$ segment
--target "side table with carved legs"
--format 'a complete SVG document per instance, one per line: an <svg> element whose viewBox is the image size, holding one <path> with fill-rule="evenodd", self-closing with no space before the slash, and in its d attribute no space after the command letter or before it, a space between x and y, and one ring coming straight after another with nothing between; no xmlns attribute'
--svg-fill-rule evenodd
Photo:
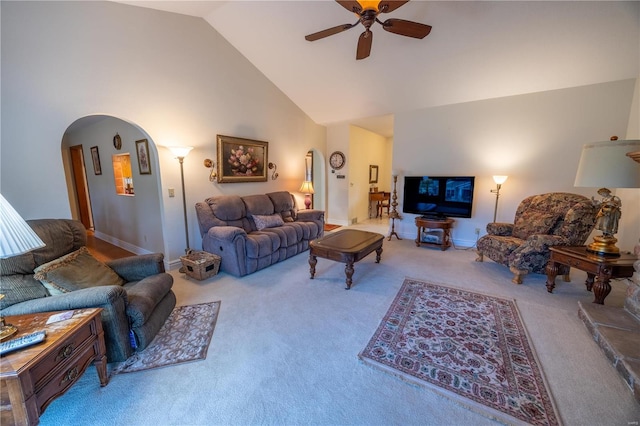
<svg viewBox="0 0 640 426"><path fill-rule="evenodd" d="M546 268L547 279L546 286L550 294L555 287L555 279L562 264L587 272L587 278L585 282L586 289L594 293L594 303L603 304L605 299L611 291L610 279L630 277L634 274L633 264L638 258L631 254L624 254L615 257L603 256L587 251L585 246L576 246L572 247L562 246L550 247L551 256Z"/></svg>

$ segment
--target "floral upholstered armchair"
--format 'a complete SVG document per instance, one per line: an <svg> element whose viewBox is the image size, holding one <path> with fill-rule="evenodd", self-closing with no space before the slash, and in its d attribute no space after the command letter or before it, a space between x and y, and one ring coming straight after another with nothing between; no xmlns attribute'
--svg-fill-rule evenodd
<svg viewBox="0 0 640 426"><path fill-rule="evenodd" d="M477 241L477 262L482 262L485 255L497 263L508 266L514 274L512 282L521 285L524 274L531 273L544 274L550 255L549 246L576 246L584 244L594 227L598 209L596 203L584 196L568 193L549 193L527 197L521 202L516 212L514 223L489 223L486 229L488 233ZM569 281L568 268L563 272L565 281Z"/></svg>

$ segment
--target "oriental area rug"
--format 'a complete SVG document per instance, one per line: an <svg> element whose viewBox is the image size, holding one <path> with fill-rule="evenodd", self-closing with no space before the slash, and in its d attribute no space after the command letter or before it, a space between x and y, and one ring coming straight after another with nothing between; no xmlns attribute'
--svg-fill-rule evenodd
<svg viewBox="0 0 640 426"><path fill-rule="evenodd" d="M507 423L541 425L558 425L559 421L553 402L514 301L410 279L406 279L377 330L359 357L364 362L413 383L430 388L481 414Z"/></svg>
<svg viewBox="0 0 640 426"><path fill-rule="evenodd" d="M213 302L193 305L179 306L174 309L152 342L143 350L132 355L129 359L118 365L111 371L111 375L134 372L173 365L187 362L205 359L216 323L221 302Z"/></svg>

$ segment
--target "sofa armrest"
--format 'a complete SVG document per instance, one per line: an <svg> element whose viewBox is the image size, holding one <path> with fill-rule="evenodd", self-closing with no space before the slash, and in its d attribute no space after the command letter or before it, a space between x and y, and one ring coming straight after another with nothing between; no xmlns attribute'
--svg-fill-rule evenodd
<svg viewBox="0 0 640 426"><path fill-rule="evenodd" d="M159 302L171 291L173 283L173 277L167 273L163 273L145 278L130 286L126 286L127 296L129 302L126 311L132 328L143 326L154 311Z"/></svg>
<svg viewBox="0 0 640 426"><path fill-rule="evenodd" d="M503 223L496 222L492 223L487 223L486 230L489 235L504 236L511 236L514 228L514 224L510 223Z"/></svg>
<svg viewBox="0 0 640 426"><path fill-rule="evenodd" d="M143 255L131 256L106 262L106 264L110 267L127 282L134 281L138 281L146 277L160 273L165 272L164 263L163 264L164 256L162 253L154 253Z"/></svg>
<svg viewBox="0 0 640 426"><path fill-rule="evenodd" d="M555 246L565 246L570 245L569 239L563 236L542 234L536 234L528 237L523 246L527 246L532 249L540 251L546 250L550 247Z"/></svg>
<svg viewBox="0 0 640 426"><path fill-rule="evenodd" d="M314 222L320 221L324 224L324 216L325 212L321 210L310 209L306 210L299 210L297 213L297 221Z"/></svg>
<svg viewBox="0 0 640 426"><path fill-rule="evenodd" d="M34 299L15 304L2 310L2 315L17 315L43 312L68 310L88 308L105 308L116 303L121 299L126 305L127 299L127 294L123 287L115 285L88 288L53 296Z"/></svg>
<svg viewBox="0 0 640 426"><path fill-rule="evenodd" d="M216 226L209 229L207 233L203 235L203 239L202 243L204 251L220 256L222 260L220 266L221 270L237 276L241 276L246 275L246 250L247 234L244 229L233 226Z"/></svg>
<svg viewBox="0 0 640 426"><path fill-rule="evenodd" d="M246 238L247 234L243 228L232 226L216 226L209 229L206 235L210 238L218 239L222 240L231 241L238 237Z"/></svg>
<svg viewBox="0 0 640 426"><path fill-rule="evenodd" d="M112 285L88 288L59 295L34 299L15 304L3 310L2 315L16 315L54 311L61 311L88 308L102 308L101 316L107 351L107 358L108 362L124 361L133 353L129 341L129 321L126 314L127 294L124 287Z"/></svg>
<svg viewBox="0 0 640 426"><path fill-rule="evenodd" d="M508 265L519 270L525 270L535 273L544 274L550 257L549 246L569 245L569 240L562 236L538 234L531 236L521 245L510 254Z"/></svg>

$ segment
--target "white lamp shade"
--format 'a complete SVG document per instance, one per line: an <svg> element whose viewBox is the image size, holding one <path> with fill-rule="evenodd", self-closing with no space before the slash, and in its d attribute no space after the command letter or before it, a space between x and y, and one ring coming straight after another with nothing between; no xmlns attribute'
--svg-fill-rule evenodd
<svg viewBox="0 0 640 426"><path fill-rule="evenodd" d="M182 157L182 158L186 157L193 148L189 146L185 147L181 146L169 146L171 147L167 147L175 156L179 158Z"/></svg>
<svg viewBox="0 0 640 426"><path fill-rule="evenodd" d="M19 214L15 210L4 197L0 193L0 258L6 258L18 255L45 246L45 244Z"/></svg>
<svg viewBox="0 0 640 426"><path fill-rule="evenodd" d="M584 144L575 180L574 187L589 187L598 188L602 187L613 188L640 188L640 165L627 156L627 153L640 150L640 140L617 140Z"/></svg>
<svg viewBox="0 0 640 426"><path fill-rule="evenodd" d="M311 181L303 181L303 182L300 188L299 192L307 194L313 194L314 192L313 185Z"/></svg>
<svg viewBox="0 0 640 426"><path fill-rule="evenodd" d="M495 183L500 185L504 183L507 180L508 176L502 175L495 175L494 174L493 179Z"/></svg>

